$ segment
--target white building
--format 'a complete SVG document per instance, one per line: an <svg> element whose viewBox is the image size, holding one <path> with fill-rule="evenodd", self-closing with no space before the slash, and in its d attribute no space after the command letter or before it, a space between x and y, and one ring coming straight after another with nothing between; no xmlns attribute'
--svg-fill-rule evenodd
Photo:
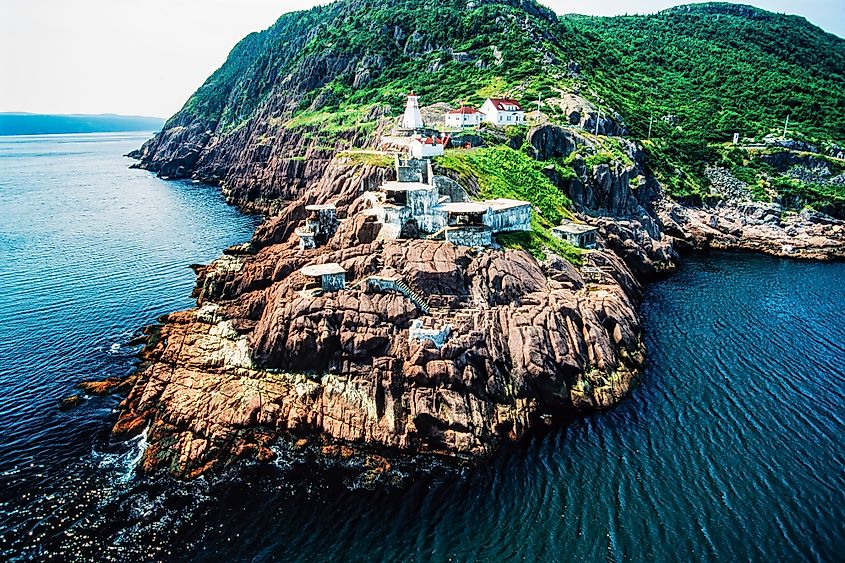
<svg viewBox="0 0 845 563"><path fill-rule="evenodd" d="M419 137L415 137L410 141L409 150L412 157L417 159L430 158L443 155L445 146L449 139L429 136L425 138Z"/></svg>
<svg viewBox="0 0 845 563"><path fill-rule="evenodd" d="M589 225L575 222L568 220L563 220L561 225L552 228L553 235L568 242L574 246L587 249L592 249L596 247L596 235L599 228Z"/></svg>
<svg viewBox="0 0 845 563"><path fill-rule="evenodd" d="M441 194L431 175L426 182L403 180L412 176L404 173L401 163L397 161L397 176L401 180L384 182L378 192L365 193L366 214L374 217L375 221L383 225L378 236L384 240L410 237L443 240L461 246L489 246L493 244L493 236L499 233L531 230L532 205L528 202L508 199L496 199L477 202L465 201L452 201L450 195Z"/></svg>
<svg viewBox="0 0 845 563"><path fill-rule="evenodd" d="M476 109L468 106L462 105L459 109L453 110L447 113L445 117L445 123L446 127L454 128L475 127L481 124L484 119L484 114Z"/></svg>
<svg viewBox="0 0 845 563"><path fill-rule="evenodd" d="M345 280L346 270L336 263L328 263L304 267L300 270L302 275L307 280L303 291L313 293L317 291L327 292L326 293L338 291L344 289L346 284Z"/></svg>
<svg viewBox="0 0 845 563"><path fill-rule="evenodd" d="M488 98L481 108L484 118L487 122L502 126L513 125L521 125L525 123L525 113L520 104L516 100L504 98Z"/></svg>
<svg viewBox="0 0 845 563"><path fill-rule="evenodd" d="M420 111L419 102L419 98L412 91L407 98L405 111L401 123L401 129L410 130L415 130L423 128L423 122Z"/></svg>

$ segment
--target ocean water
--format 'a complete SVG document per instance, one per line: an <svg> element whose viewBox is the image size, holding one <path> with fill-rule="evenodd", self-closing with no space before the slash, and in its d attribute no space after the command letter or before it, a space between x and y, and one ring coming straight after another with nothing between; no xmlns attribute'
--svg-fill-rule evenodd
<svg viewBox="0 0 845 563"><path fill-rule="evenodd" d="M0 142L0 484L0 559L236 561L337 560L496 561L510 560L645 561L842 561L845 539L845 264L802 263L752 255L720 254L687 257L678 274L648 286L642 309L650 360L639 389L621 406L505 449L490 462L460 478L421 478L406 490L369 490L345 487L318 471L281 463L233 467L223 477L185 483L139 477L132 472L145 441L111 444L108 433L119 398L91 398L75 411L61 412L55 407L79 380L129 373L135 350L126 345L135 331L164 312L189 306L193 275L186 265L211 260L227 245L248 239L258 220L227 207L214 189L188 183L165 183L142 171L129 170L121 155L142 142L140 137L107 135L5 139Z"/></svg>

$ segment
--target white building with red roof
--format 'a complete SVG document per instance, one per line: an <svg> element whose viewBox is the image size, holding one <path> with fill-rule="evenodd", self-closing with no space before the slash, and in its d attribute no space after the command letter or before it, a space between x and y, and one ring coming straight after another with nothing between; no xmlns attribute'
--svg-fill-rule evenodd
<svg viewBox="0 0 845 563"><path fill-rule="evenodd" d="M488 98L481 108L485 121L499 126L516 125L521 125L525 123L525 112L519 102L515 100L507 98Z"/></svg>
<svg viewBox="0 0 845 563"><path fill-rule="evenodd" d="M484 119L484 114L475 108L468 106L462 104L460 108L448 112L445 117L445 125L449 128L475 127L481 124Z"/></svg>
<svg viewBox="0 0 845 563"><path fill-rule="evenodd" d="M411 156L417 159L430 158L443 155L445 147L450 143L450 137L434 137L430 136L426 137L416 136L411 139L409 146L409 151Z"/></svg>

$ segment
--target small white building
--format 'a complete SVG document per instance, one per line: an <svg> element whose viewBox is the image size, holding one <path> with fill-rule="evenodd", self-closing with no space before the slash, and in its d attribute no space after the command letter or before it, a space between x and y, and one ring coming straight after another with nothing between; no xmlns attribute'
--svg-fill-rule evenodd
<svg viewBox="0 0 845 563"><path fill-rule="evenodd" d="M520 104L516 100L505 98L488 98L481 108L485 121L493 124L502 126L513 125L521 125L525 123L525 112Z"/></svg>
<svg viewBox="0 0 845 563"><path fill-rule="evenodd" d="M531 225L532 207L529 202L504 198L498 198L483 202L488 208L488 212L485 218L485 223L490 226L494 233L518 231L531 231Z"/></svg>
<svg viewBox="0 0 845 563"><path fill-rule="evenodd" d="M430 158L443 155L445 146L449 138L430 137L416 137L411 140L409 146L410 155L417 159Z"/></svg>
<svg viewBox="0 0 845 563"><path fill-rule="evenodd" d="M332 204L325 204L323 205L309 205L305 207L307 215L304 225L296 228L294 232L300 239L299 248L303 250L316 248L318 246L327 242L335 233L339 224L336 207Z"/></svg>
<svg viewBox="0 0 845 563"><path fill-rule="evenodd" d="M345 289L345 280L346 270L336 263L327 263L318 265L306 266L299 271L306 280L304 291L309 292L321 291L326 293L339 291Z"/></svg>
<svg viewBox="0 0 845 563"><path fill-rule="evenodd" d="M596 236L599 228L593 226L568 220L563 220L561 225L552 228L553 235L577 247L587 249L594 249L596 246Z"/></svg>
<svg viewBox="0 0 845 563"><path fill-rule="evenodd" d="M451 128L475 127L481 124L484 119L484 114L475 108L463 105L457 109L448 112L445 117L445 126Z"/></svg>

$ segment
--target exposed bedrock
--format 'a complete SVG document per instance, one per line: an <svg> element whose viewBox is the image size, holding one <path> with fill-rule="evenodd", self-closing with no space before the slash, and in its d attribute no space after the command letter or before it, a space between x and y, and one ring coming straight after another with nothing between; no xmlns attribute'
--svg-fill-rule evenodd
<svg viewBox="0 0 845 563"><path fill-rule="evenodd" d="M304 195L314 183L322 180L338 151L347 147L367 147L381 136L382 128L388 126L390 119L383 119L383 108L376 107L368 118L379 124L375 131L367 128L352 128L339 132L326 140L319 125L288 125L290 113L273 109L288 99L284 96L275 103L265 103L255 116L233 130L222 129L218 124L190 118L185 114L179 114L167 123L164 130L130 155L140 160L135 166L153 171L169 179L191 178L202 182L221 186L227 201L245 210L276 214L286 205Z"/></svg>
<svg viewBox="0 0 845 563"><path fill-rule="evenodd" d="M581 157L580 153L597 150L597 141L574 129L553 125L542 125L531 130L527 136L535 159L546 160L569 157L573 152L579 154L571 163L576 177L560 177L553 166L547 167L546 174L572 201L576 210L584 221L600 227L600 245L616 253L638 276L649 276L673 269L678 261L670 238L665 236L656 221L652 209L652 202L661 197L660 188L654 180L647 178L640 163L642 159L641 151L635 143L621 139L616 140L624 150L626 158L591 166Z"/></svg>
<svg viewBox="0 0 845 563"><path fill-rule="evenodd" d="M393 456L427 454L458 460L482 459L504 442L521 438L536 426L615 405L632 389L643 360L641 330L636 312L641 287L627 266L611 252L595 252L587 260L604 274L587 284L576 267L554 257L541 264L523 251L461 248L444 242L413 240L388 242L377 240L376 225L351 212L361 203L350 186L347 200L340 189L335 202L346 218L327 246L301 252L292 241L253 244L249 252L234 251L198 271L199 309L170 314L144 353L149 365L139 373L122 409L114 432L125 437L150 426L143 468L150 471L163 469L179 476L193 476L241 455L271 458L270 444L280 440L342 445L357 455ZM303 295L299 269L308 264L336 261L346 269L349 289L314 297ZM376 293L354 284L370 275L399 276L430 301L431 314L425 316L405 295L389 291ZM443 346L409 337L415 320L425 329L451 328ZM375 173L358 167L351 186ZM275 237L279 230L264 231Z"/></svg>
<svg viewBox="0 0 845 563"><path fill-rule="evenodd" d="M116 436L130 436L148 429L142 469L191 478L241 456L269 461L276 447L313 448L325 455L366 460L364 465L385 473L395 460L426 456L463 462L485 458L505 442L520 439L538 427L615 405L632 390L645 357L637 308L641 292L639 279L675 267L675 248L745 248L786 255L825 258L842 257L845 232L838 221L817 213L788 214L776 206L744 205L693 210L667 201L656 182L644 174L637 145L619 139L627 157L594 166L575 160L576 178L560 178L551 166L548 175L572 199L578 218L600 227L599 250L587 254L582 269L552 255L542 263L524 251L466 248L429 240L385 241L371 215L363 214L365 195L393 173L340 155L330 159L308 144L315 164L284 158L282 148L263 149L246 143L229 167L211 140L193 171L223 179L225 193L241 204L274 211L248 243L233 247L210 265L197 267L197 308L168 315L163 325L150 331L143 368L134 376L114 429ZM305 217L306 204L335 204L340 225L324 246L300 251L293 231ZM546 125L529 131L528 141L541 159L565 158L592 140L570 129ZM303 291L302 267L337 262L346 272L347 289L314 296ZM370 277L401 280L428 303L428 314L404 294L390 289L376 290L364 281ZM282 146L299 146L290 138Z"/></svg>
<svg viewBox="0 0 845 563"><path fill-rule="evenodd" d="M687 249L704 249L737 250L761 252L777 256L818 260L845 260L845 222L811 210L804 210L800 212L786 211L779 204L750 202L732 205L720 205L701 208L689 208L667 201L659 203L657 215L661 229L674 239L677 247Z"/></svg>
<svg viewBox="0 0 845 563"><path fill-rule="evenodd" d="M748 250L789 257L829 260L845 259L845 223L836 217L807 209L796 211L794 201L782 204L754 202L743 184L721 169L708 168L708 176L721 200L698 207L683 206L666 197L657 181L644 169L642 152L636 143L620 139L616 141L623 149L626 157L590 167L579 157L572 161L575 177L559 177L553 166L547 167L546 174L572 201L582 220L600 227L600 245L621 257L638 276L647 276L673 269L677 261L677 251L697 249ZM528 139L535 157L541 159L563 158L594 148L595 140L575 130L555 125L543 125L530 130ZM825 175L824 161L784 152L774 164L797 173ZM838 181L837 176L827 181Z"/></svg>

